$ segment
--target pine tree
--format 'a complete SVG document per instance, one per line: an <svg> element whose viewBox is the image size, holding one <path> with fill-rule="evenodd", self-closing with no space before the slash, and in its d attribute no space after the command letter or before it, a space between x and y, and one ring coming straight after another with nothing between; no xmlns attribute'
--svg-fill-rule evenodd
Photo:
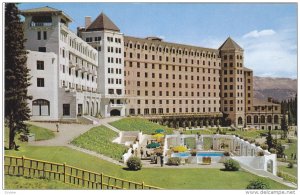
<svg viewBox="0 0 300 195"><path fill-rule="evenodd" d="M9 129L9 149L16 149L15 141L14 140L17 133L22 132L28 133L27 125L23 122L29 119L29 115L30 111L28 105L27 100L32 98L27 95L27 87L30 85L29 80L29 70L26 66L27 57L26 56L26 51L24 47L24 43L25 41L22 26L19 15L19 11L15 3L6 3L5 6L5 121L6 125Z"/></svg>
<svg viewBox="0 0 300 195"><path fill-rule="evenodd" d="M283 132L283 137L284 139L287 138L288 128L288 123L286 119L286 115L284 113L283 116L281 120L281 129Z"/></svg>
<svg viewBox="0 0 300 195"><path fill-rule="evenodd" d="M266 138L266 143L268 146L268 150L271 150L269 149L274 148L274 142L271 132L271 130L269 130Z"/></svg>

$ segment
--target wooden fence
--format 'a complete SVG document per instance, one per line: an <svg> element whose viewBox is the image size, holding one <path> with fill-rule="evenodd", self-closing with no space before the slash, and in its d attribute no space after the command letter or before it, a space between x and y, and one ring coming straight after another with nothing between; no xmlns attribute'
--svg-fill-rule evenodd
<svg viewBox="0 0 300 195"><path fill-rule="evenodd" d="M4 167L6 175L13 175L29 177L33 177L46 179L51 179L61 181L65 183L79 186L90 189L162 189L157 187L144 184L144 182L140 183L126 180L111 176L82 169L68 165L65 163L63 164L45 161L23 157L10 156L4 155Z"/></svg>

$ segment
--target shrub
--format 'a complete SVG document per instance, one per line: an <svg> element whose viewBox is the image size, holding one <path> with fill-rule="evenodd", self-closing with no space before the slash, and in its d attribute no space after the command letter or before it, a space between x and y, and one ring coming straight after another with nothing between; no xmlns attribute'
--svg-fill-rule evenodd
<svg viewBox="0 0 300 195"><path fill-rule="evenodd" d="M180 163L180 158L178 157L171 157L170 159L169 157L167 164L170 165L174 165L178 166Z"/></svg>
<svg viewBox="0 0 300 195"><path fill-rule="evenodd" d="M136 157L130 157L127 161L127 165L130 171L131 170L136 170L134 171L139 170L142 168L142 164L140 158Z"/></svg>
<svg viewBox="0 0 300 195"><path fill-rule="evenodd" d="M175 146L173 149L174 152L183 152L187 151L187 148L184 146Z"/></svg>
<svg viewBox="0 0 300 195"><path fill-rule="evenodd" d="M227 151L225 151L224 154L224 156L230 156L230 153Z"/></svg>
<svg viewBox="0 0 300 195"><path fill-rule="evenodd" d="M258 153L257 151L257 156L264 156L264 152L263 151L259 151Z"/></svg>
<svg viewBox="0 0 300 195"><path fill-rule="evenodd" d="M191 152L191 156L196 156L197 152L194 148Z"/></svg>
<svg viewBox="0 0 300 195"><path fill-rule="evenodd" d="M225 169L227 171L238 171L240 167L239 163L231 159L230 159L228 161L227 159L224 163Z"/></svg>
<svg viewBox="0 0 300 195"><path fill-rule="evenodd" d="M266 145L261 145L261 147L263 150L267 150L268 148L268 146Z"/></svg>
<svg viewBox="0 0 300 195"><path fill-rule="evenodd" d="M251 182L247 185L246 189L270 189L269 184L259 179L255 180L249 181Z"/></svg>
<svg viewBox="0 0 300 195"><path fill-rule="evenodd" d="M276 149L272 148L269 150L270 153L275 154L276 153Z"/></svg>
<svg viewBox="0 0 300 195"><path fill-rule="evenodd" d="M256 146L260 146L260 143L256 142L255 143Z"/></svg>
<svg viewBox="0 0 300 195"><path fill-rule="evenodd" d="M289 168L293 168L293 163L291 162L289 162L287 166Z"/></svg>
<svg viewBox="0 0 300 195"><path fill-rule="evenodd" d="M289 143L293 143L294 141L292 139L288 139L287 143L288 142Z"/></svg>

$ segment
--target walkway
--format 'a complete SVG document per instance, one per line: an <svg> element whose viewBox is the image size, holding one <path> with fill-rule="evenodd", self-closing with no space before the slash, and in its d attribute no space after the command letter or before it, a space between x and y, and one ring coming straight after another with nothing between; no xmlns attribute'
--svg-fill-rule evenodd
<svg viewBox="0 0 300 195"><path fill-rule="evenodd" d="M109 117L111 118L107 118L99 119L99 124L95 125L79 124L74 123L68 124L59 124L59 132L56 132L56 123L36 122L27 122L30 124L45 128L51 130L56 134L54 138L49 140L45 140L41 141L31 142L30 145L37 146L68 146L69 143L75 138L79 136L87 131L93 127L104 125L106 126L109 123L120 119L122 117Z"/></svg>

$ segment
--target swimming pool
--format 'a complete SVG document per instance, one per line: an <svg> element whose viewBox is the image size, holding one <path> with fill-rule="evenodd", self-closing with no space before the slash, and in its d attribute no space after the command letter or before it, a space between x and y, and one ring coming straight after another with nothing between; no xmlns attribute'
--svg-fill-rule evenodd
<svg viewBox="0 0 300 195"><path fill-rule="evenodd" d="M191 156L191 154L187 152L182 152L178 153L174 153L170 156L175 157L187 157Z"/></svg>
<svg viewBox="0 0 300 195"><path fill-rule="evenodd" d="M198 152L197 155L197 157L220 157L224 156L224 153L222 152Z"/></svg>

